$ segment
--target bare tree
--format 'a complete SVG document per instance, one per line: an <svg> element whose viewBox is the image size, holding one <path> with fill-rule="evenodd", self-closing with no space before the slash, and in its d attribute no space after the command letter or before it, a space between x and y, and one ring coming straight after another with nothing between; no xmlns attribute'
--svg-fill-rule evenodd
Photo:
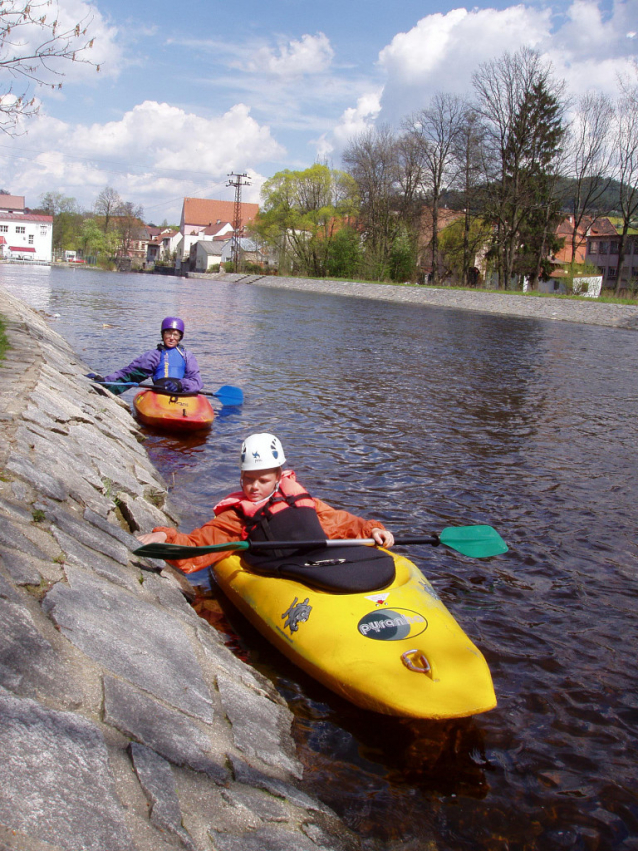
<svg viewBox="0 0 638 851"><path fill-rule="evenodd" d="M476 239L482 239L482 228L473 228L473 223L480 213L480 188L485 173L484 162L484 128L478 112L471 104L465 104L454 141L453 154L455 159L456 185L462 195L464 202L462 280L467 287L476 284L473 273L475 252L480 246ZM476 237L472 237L473 231Z"/></svg>
<svg viewBox="0 0 638 851"><path fill-rule="evenodd" d="M570 195L569 202L572 219L571 262L575 261L583 219L587 217L596 218L602 211L600 205L612 179L611 167L612 155L611 139L614 120L614 108L609 98L602 93L590 92L579 99L568 129L565 161L563 170L566 177L571 179L568 185Z"/></svg>
<svg viewBox="0 0 638 851"><path fill-rule="evenodd" d="M64 75L61 69L66 62L78 62L92 64L85 54L93 45L93 40L86 35L92 18L85 17L72 27L64 28L60 26L57 3L52 0L44 0L33 2L26 0L1 0L0 5L0 67L9 83L0 87L0 130L10 134L15 132L19 118L37 115L38 107L32 94L33 86L44 86L61 89L61 80ZM18 84L14 91L14 81Z"/></svg>
<svg viewBox="0 0 638 851"><path fill-rule="evenodd" d="M438 259L438 250L439 211L441 196L452 180L455 161L454 154L456 140L463 114L463 102L457 96L445 93L437 93L433 97L429 106L408 119L405 126L408 134L414 141L421 155L422 169L423 191L429 202L431 213L432 236L430 244L431 256L432 282L436 284L439 278Z"/></svg>
<svg viewBox="0 0 638 851"><path fill-rule="evenodd" d="M390 128L382 127L367 130L349 143L343 154L343 160L349 173L357 183L360 199L360 212L366 255L371 264L370 275L381 280L387 274L389 254L400 225L396 214L399 179L399 166L397 140Z"/></svg>
<svg viewBox="0 0 638 851"><path fill-rule="evenodd" d="M117 210L122 204L122 200L117 191L112 188L107 186L98 196L94 205L95 214L104 218L103 228L104 234L108 233L111 220Z"/></svg>
<svg viewBox="0 0 638 851"><path fill-rule="evenodd" d="M623 89L623 94L619 100L616 115L616 128L614 144L617 175L620 184L619 191L619 210L621 219L616 284L616 295L621 288L621 279L622 269L627 249L627 232L638 225L638 85L631 87L627 85Z"/></svg>
<svg viewBox="0 0 638 851"><path fill-rule="evenodd" d="M114 219L116 223L116 229L119 236L120 243L118 254L127 257L134 241L140 238L140 231L143 226L142 218L143 214L143 207L134 205L132 202L121 202L114 210Z"/></svg>

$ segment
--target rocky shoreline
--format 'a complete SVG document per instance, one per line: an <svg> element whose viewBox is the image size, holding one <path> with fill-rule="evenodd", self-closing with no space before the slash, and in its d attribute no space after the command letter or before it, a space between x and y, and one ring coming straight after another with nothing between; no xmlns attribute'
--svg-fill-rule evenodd
<svg viewBox="0 0 638 851"><path fill-rule="evenodd" d="M262 851L318 851L356 851L362 844L327 807L300 788L302 772L291 735L291 713L268 680L233 656L218 633L191 607L192 588L181 574L162 563L132 556L136 531L178 523L164 484L147 457L140 432L125 403L83 378L88 368L36 312L0 288L0 312L5 317L10 348L0 366L0 728L1 763L0 848L18 851Z"/></svg>
<svg viewBox="0 0 638 851"><path fill-rule="evenodd" d="M497 293L480 290L460 290L445 288L353 282L286 277L231 274L207 275L189 272L189 277L198 277L231 282L242 282L262 287L283 288L350 297L355 297L470 311L537 319L599 325L628 330L638 330L638 306L602 303L595 301L563 299L550 296L541 296L510 292Z"/></svg>

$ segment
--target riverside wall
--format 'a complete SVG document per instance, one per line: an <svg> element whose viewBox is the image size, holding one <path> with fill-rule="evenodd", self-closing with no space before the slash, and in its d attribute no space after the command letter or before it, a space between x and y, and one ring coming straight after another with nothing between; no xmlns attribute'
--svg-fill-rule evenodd
<svg viewBox="0 0 638 851"><path fill-rule="evenodd" d="M287 277L232 274L217 274L189 273L189 277L247 283L262 287L300 290L347 297L355 297L422 305L528 318L591 324L638 331L638 306L606 303L584 300L568 299L509 292L497 293L480 290L460 290L444 287L438 288L426 286L396 285Z"/></svg>
<svg viewBox="0 0 638 851"><path fill-rule="evenodd" d="M145 453L142 436L125 403L83 378L88 368L36 312L0 288L0 312L6 319L10 350L0 364L0 780L0 849L16 851L280 851L353 851L361 845L328 808L301 788L302 770L291 735L291 713L270 682L234 656L217 633L189 604L193 591L183 576L163 563L132 556L136 531L178 523L162 480Z"/></svg>

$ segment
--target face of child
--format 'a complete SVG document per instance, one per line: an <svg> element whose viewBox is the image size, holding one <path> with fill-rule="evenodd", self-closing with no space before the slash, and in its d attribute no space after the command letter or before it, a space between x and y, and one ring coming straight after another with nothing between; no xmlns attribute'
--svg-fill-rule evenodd
<svg viewBox="0 0 638 851"><path fill-rule="evenodd" d="M242 489L245 496L252 502L258 502L270 496L274 491L279 479L279 467L278 469L251 471L246 471L242 473L241 480Z"/></svg>
<svg viewBox="0 0 638 851"><path fill-rule="evenodd" d="M176 347L179 343L181 339L181 333L176 330L169 329L162 332L163 341L166 348L172 348Z"/></svg>

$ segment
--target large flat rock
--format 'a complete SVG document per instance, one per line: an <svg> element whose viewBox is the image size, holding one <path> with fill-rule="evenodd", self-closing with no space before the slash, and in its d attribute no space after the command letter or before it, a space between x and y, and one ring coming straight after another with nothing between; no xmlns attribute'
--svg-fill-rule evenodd
<svg viewBox="0 0 638 851"><path fill-rule="evenodd" d="M212 700L190 642L179 621L169 614L126 591L83 570L69 565L65 568L69 584L58 583L44 598L43 607L70 641L87 655L115 674L133 683L171 705L208 723L213 719Z"/></svg>
<svg viewBox="0 0 638 851"><path fill-rule="evenodd" d="M100 730L89 721L75 714L51 710L33 701L0 694L0 784L2 791L0 798L0 824L67 851L135 851L126 825L122 805L117 797L106 746Z"/></svg>

